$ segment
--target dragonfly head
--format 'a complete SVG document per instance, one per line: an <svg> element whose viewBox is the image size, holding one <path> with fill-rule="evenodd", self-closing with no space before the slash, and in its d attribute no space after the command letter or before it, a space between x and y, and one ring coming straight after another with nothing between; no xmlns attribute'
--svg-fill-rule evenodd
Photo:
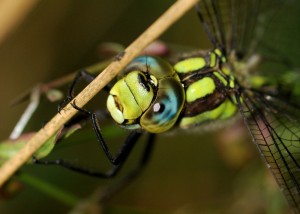
<svg viewBox="0 0 300 214"><path fill-rule="evenodd" d="M171 128L176 122L179 116L184 103L184 90L177 75L171 65L159 58L146 56L142 56L135 59L128 65L122 73L119 79L112 88L107 100L107 108L115 122L127 129L137 129L141 128L152 133L158 133L163 132Z"/></svg>

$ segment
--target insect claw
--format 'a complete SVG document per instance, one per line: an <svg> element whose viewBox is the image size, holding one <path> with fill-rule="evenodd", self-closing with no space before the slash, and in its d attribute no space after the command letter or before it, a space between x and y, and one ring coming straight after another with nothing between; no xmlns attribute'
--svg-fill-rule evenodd
<svg viewBox="0 0 300 214"><path fill-rule="evenodd" d="M58 105L58 109L57 109L59 114L61 114L61 111L64 110L62 106L60 104Z"/></svg>

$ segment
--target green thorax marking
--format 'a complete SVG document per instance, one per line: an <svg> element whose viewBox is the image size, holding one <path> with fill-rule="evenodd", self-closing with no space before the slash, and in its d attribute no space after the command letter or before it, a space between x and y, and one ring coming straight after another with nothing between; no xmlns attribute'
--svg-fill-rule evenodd
<svg viewBox="0 0 300 214"><path fill-rule="evenodd" d="M235 81L233 76L227 65L226 58L219 49L217 49L204 53L202 52L196 55L189 56L181 60L173 66L178 75L184 87L186 95L186 99L184 108L182 112L182 117L179 123L180 127L187 128L210 120L221 119L225 119L229 118L235 114L237 108L231 98L233 89L235 88Z"/></svg>

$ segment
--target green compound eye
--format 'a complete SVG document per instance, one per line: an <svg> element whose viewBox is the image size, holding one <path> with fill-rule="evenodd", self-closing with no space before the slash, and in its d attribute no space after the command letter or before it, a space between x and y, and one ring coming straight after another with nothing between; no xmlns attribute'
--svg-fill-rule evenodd
<svg viewBox="0 0 300 214"><path fill-rule="evenodd" d="M155 133L163 132L171 128L176 122L184 104L185 97L184 90L177 75L171 65L159 58L145 56L136 58L133 62L129 64L123 72L122 78L118 80L111 90L107 100L107 107L113 119L119 124L129 129L134 128L142 128L150 132Z"/></svg>
<svg viewBox="0 0 300 214"><path fill-rule="evenodd" d="M143 72L153 76L157 79L161 79L165 77L172 76L175 74L175 71L171 65L165 61L157 57L149 56L142 56L136 58L126 67L122 73L126 74L135 70Z"/></svg>
<svg viewBox="0 0 300 214"><path fill-rule="evenodd" d="M148 131L152 133L159 133L164 132L174 126L179 116L184 104L185 98L185 94L181 84L175 79L170 77L162 79L159 83L159 88L157 96L155 100L150 107L141 118L140 122L142 127Z"/></svg>

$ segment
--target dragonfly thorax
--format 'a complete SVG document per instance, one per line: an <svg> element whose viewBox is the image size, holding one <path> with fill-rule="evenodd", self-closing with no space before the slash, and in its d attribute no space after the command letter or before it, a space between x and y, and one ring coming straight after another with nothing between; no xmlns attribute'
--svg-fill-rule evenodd
<svg viewBox="0 0 300 214"><path fill-rule="evenodd" d="M186 98L185 102L185 106L181 115L181 119L178 125L182 128L187 128L201 124L213 120L223 120L232 117L236 111L236 105L232 93L235 87L235 80L228 65L227 60L219 49L212 50L214 51L199 52L199 54L188 56L174 65L175 70L178 74L185 89Z"/></svg>

